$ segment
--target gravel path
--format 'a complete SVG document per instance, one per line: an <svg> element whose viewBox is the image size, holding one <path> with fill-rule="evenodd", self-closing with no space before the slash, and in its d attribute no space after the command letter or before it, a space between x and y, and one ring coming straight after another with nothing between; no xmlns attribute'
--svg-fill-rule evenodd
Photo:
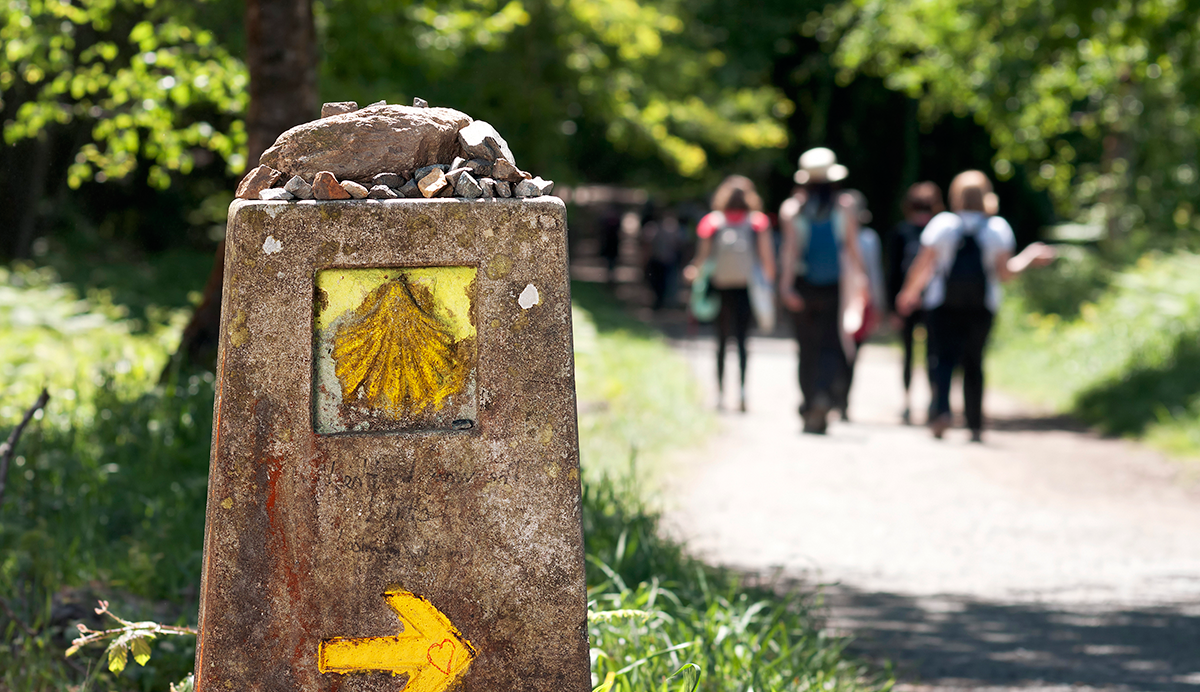
<svg viewBox="0 0 1200 692"><path fill-rule="evenodd" d="M902 689L1200 690L1200 484L1161 456L1125 441L1099 439L1068 420L1042 416L991 392L984 406L990 420L983 445L969 444L965 430L954 429L939 443L924 428L900 426L899 358L895 350L870 346L862 354L851 401L851 423L835 423L824 438L799 433L795 346L788 340L763 338L752 342L749 414L723 413L720 431L706 447L679 455L670 466L668 526L709 562L824 586L829 627L855 635L854 649L865 656L894 662ZM705 384L714 378L711 340L678 341ZM914 410L921 410L929 398L926 388L917 387Z"/></svg>

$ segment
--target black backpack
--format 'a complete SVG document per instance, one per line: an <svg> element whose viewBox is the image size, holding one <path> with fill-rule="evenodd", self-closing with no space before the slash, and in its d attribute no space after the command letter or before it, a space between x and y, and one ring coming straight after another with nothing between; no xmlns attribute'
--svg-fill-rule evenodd
<svg viewBox="0 0 1200 692"><path fill-rule="evenodd" d="M945 282L945 297L942 306L957 309L987 309L988 280L984 267L981 249L976 236L979 229L971 229L964 223L960 240L954 259Z"/></svg>

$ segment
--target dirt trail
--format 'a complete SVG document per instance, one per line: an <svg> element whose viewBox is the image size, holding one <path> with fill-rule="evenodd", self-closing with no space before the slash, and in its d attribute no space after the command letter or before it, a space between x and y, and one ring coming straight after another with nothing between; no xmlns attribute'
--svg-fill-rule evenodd
<svg viewBox="0 0 1200 692"><path fill-rule="evenodd" d="M762 574L774 573L825 587L829 626L857 637L853 648L865 656L894 661L903 689L1200 690L1200 485L1181 476L1182 468L1135 444L1099 438L1067 420L1040 415L991 392L985 406L990 425L983 445L970 444L965 431L955 428L939 443L924 428L900 426L899 357L894 349L869 346L862 355L851 399L851 423L834 423L825 437L800 434L795 347L790 340L763 338L752 343L748 414L723 413L720 430L705 447L679 455L670 471L668 524L696 553L712 562ZM701 383L712 383L714 364L711 339L676 341L693 364ZM928 389L917 387L914 410L923 410ZM733 357L726 372L737 372Z"/></svg>

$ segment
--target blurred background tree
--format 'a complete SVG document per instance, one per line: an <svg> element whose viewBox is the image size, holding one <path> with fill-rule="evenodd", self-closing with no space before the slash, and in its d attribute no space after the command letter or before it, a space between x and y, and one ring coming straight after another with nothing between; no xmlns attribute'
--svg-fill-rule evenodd
<svg viewBox="0 0 1200 692"><path fill-rule="evenodd" d="M3 122L4 146L0 150L0 184L6 192L6 203L0 210L0 222L7 230L2 253L11 257L29 257L35 239L69 224L92 225L100 238L130 240L149 249L162 249L175 241L163 229L138 222L136 217L174 205L198 207L207 190L203 184L194 185L191 194L161 195L175 177L218 178L241 169L245 162L245 130L241 119L247 105L245 67L219 39L222 34L200 25L196 18L205 4L147 0L101 0L79 3L39 0L6 0L0 7L0 112Z"/></svg>
<svg viewBox="0 0 1200 692"><path fill-rule="evenodd" d="M0 73L5 141L0 154L0 182L15 201L0 211L8 233L0 247L3 258L37 256L79 285L135 284L116 300L141 308L156 280L143 257L164 255L179 288L153 297L157 302L183 306L204 283L209 264L197 258L219 242L231 190L258 150L289 124L313 117L319 100L408 103L414 95L493 122L509 140L523 167L568 185L595 183L642 187L662 203L702 199L728 172L742 172L761 182L772 209L789 193L796 157L807 147L825 145L835 149L852 171L851 185L865 190L882 228L896 220L898 198L909 183L929 177L944 184L957 169L1009 163L1000 186L1004 211L1025 241L1054 215L1044 195L1030 188L1025 169L1040 186L1043 159L1057 166L1051 155L1009 153L992 120L964 107L931 108L930 97L917 92L847 56L870 20L884 25L885 13L852 3L772 0L731 8L714 0L281 0L181 2L177 0L3 0ZM902 52L900 38L886 36L871 46L882 54L889 39Z"/></svg>
<svg viewBox="0 0 1200 692"><path fill-rule="evenodd" d="M1151 247L1196 247L1200 222L1194 206L1200 187L1197 172L1197 147L1200 124L1195 107L1200 100L1196 18L1200 3L1175 0L1110 1L988 0L857 0L830 5L805 28L831 50L839 82L848 84L859 74L877 75L889 87L918 100L922 122L935 122L947 115L969 116L987 130L995 150L990 169L1003 181L1020 174L1022 165L1034 186L1050 192L1060 217L1093 223L1106 231L1106 246L1112 254L1133 254Z"/></svg>

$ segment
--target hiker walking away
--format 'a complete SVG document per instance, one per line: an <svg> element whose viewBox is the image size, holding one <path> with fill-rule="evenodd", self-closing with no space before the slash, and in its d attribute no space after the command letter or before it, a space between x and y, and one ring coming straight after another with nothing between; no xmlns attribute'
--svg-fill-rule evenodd
<svg viewBox="0 0 1200 692"><path fill-rule="evenodd" d="M698 241L693 261L683 270L686 281L707 280L709 287L719 296L720 306L716 319L717 337L717 360L718 410L723 407L726 342L731 335L735 338L738 351L740 393L739 408L743 413L747 409L745 384L748 358L747 340L752 314L750 291L755 272L759 272L769 287L774 281L774 256L772 251L769 219L762 211L762 204L752 181L742 175L733 175L726 178L714 192L711 204L712 210L701 219L696 230Z"/></svg>
<svg viewBox="0 0 1200 692"><path fill-rule="evenodd" d="M914 334L917 326L925 323L926 312L919 306L907 315L901 315L896 302L907 274L921 247L921 233L932 218L944 210L942 191L938 185L929 181L914 183L908 190L902 205L904 219L893 230L888 243L888 269L887 273L888 293L893 312L893 327L900 333L903 345L903 371L904 407L901 415L904 425L911 424L910 390L913 370ZM927 367L932 389L932 370Z"/></svg>
<svg viewBox="0 0 1200 692"><path fill-rule="evenodd" d="M653 310L673 306L681 260L685 242L683 229L676 214L671 210L659 218L653 219L643 224L640 238L644 260L645 277L654 295Z"/></svg>
<svg viewBox="0 0 1200 692"><path fill-rule="evenodd" d="M848 359L846 386L840 393L843 398L834 405L844 422L848 422L849 395L852 388L858 355L862 345L878 326L886 309L884 271L882 259L882 244L878 233L869 226L873 216L868 209L867 200L861 191L851 189L842 194L848 198L846 205L852 209L859 223L858 242L868 286L868 299L860 312L848 311L845 316L848 323L842 327L851 334L855 349L854 356Z"/></svg>
<svg viewBox="0 0 1200 692"><path fill-rule="evenodd" d="M837 163L835 153L825 147L806 151L799 159L799 169L793 178L799 187L780 209L780 224L783 230L779 291L784 305L794 313L796 335L799 345L799 382L803 400L800 410L804 432L822 434L826 431L828 413L837 402L843 401L848 382L848 359L854 356L854 341L844 328L851 320L846 320L846 312L861 311L867 302L867 285L858 244L858 221L848 199L839 194L837 183L848 175L847 168Z"/></svg>
<svg viewBox="0 0 1200 692"><path fill-rule="evenodd" d="M982 442L983 356L987 340L1001 297L1000 284L1032 266L1043 266L1055 259L1054 249L1035 242L1013 257L1015 243L1012 229L1002 217L988 214L988 207L997 204L989 178L981 171L971 170L958 174L950 185L949 196L951 211L937 214L921 233L921 249L909 271L896 303L901 313L907 316L923 304L928 313L930 360L934 388L930 425L933 436L940 439L952 423L949 396L954 369L962 365L965 417L973 442Z"/></svg>

